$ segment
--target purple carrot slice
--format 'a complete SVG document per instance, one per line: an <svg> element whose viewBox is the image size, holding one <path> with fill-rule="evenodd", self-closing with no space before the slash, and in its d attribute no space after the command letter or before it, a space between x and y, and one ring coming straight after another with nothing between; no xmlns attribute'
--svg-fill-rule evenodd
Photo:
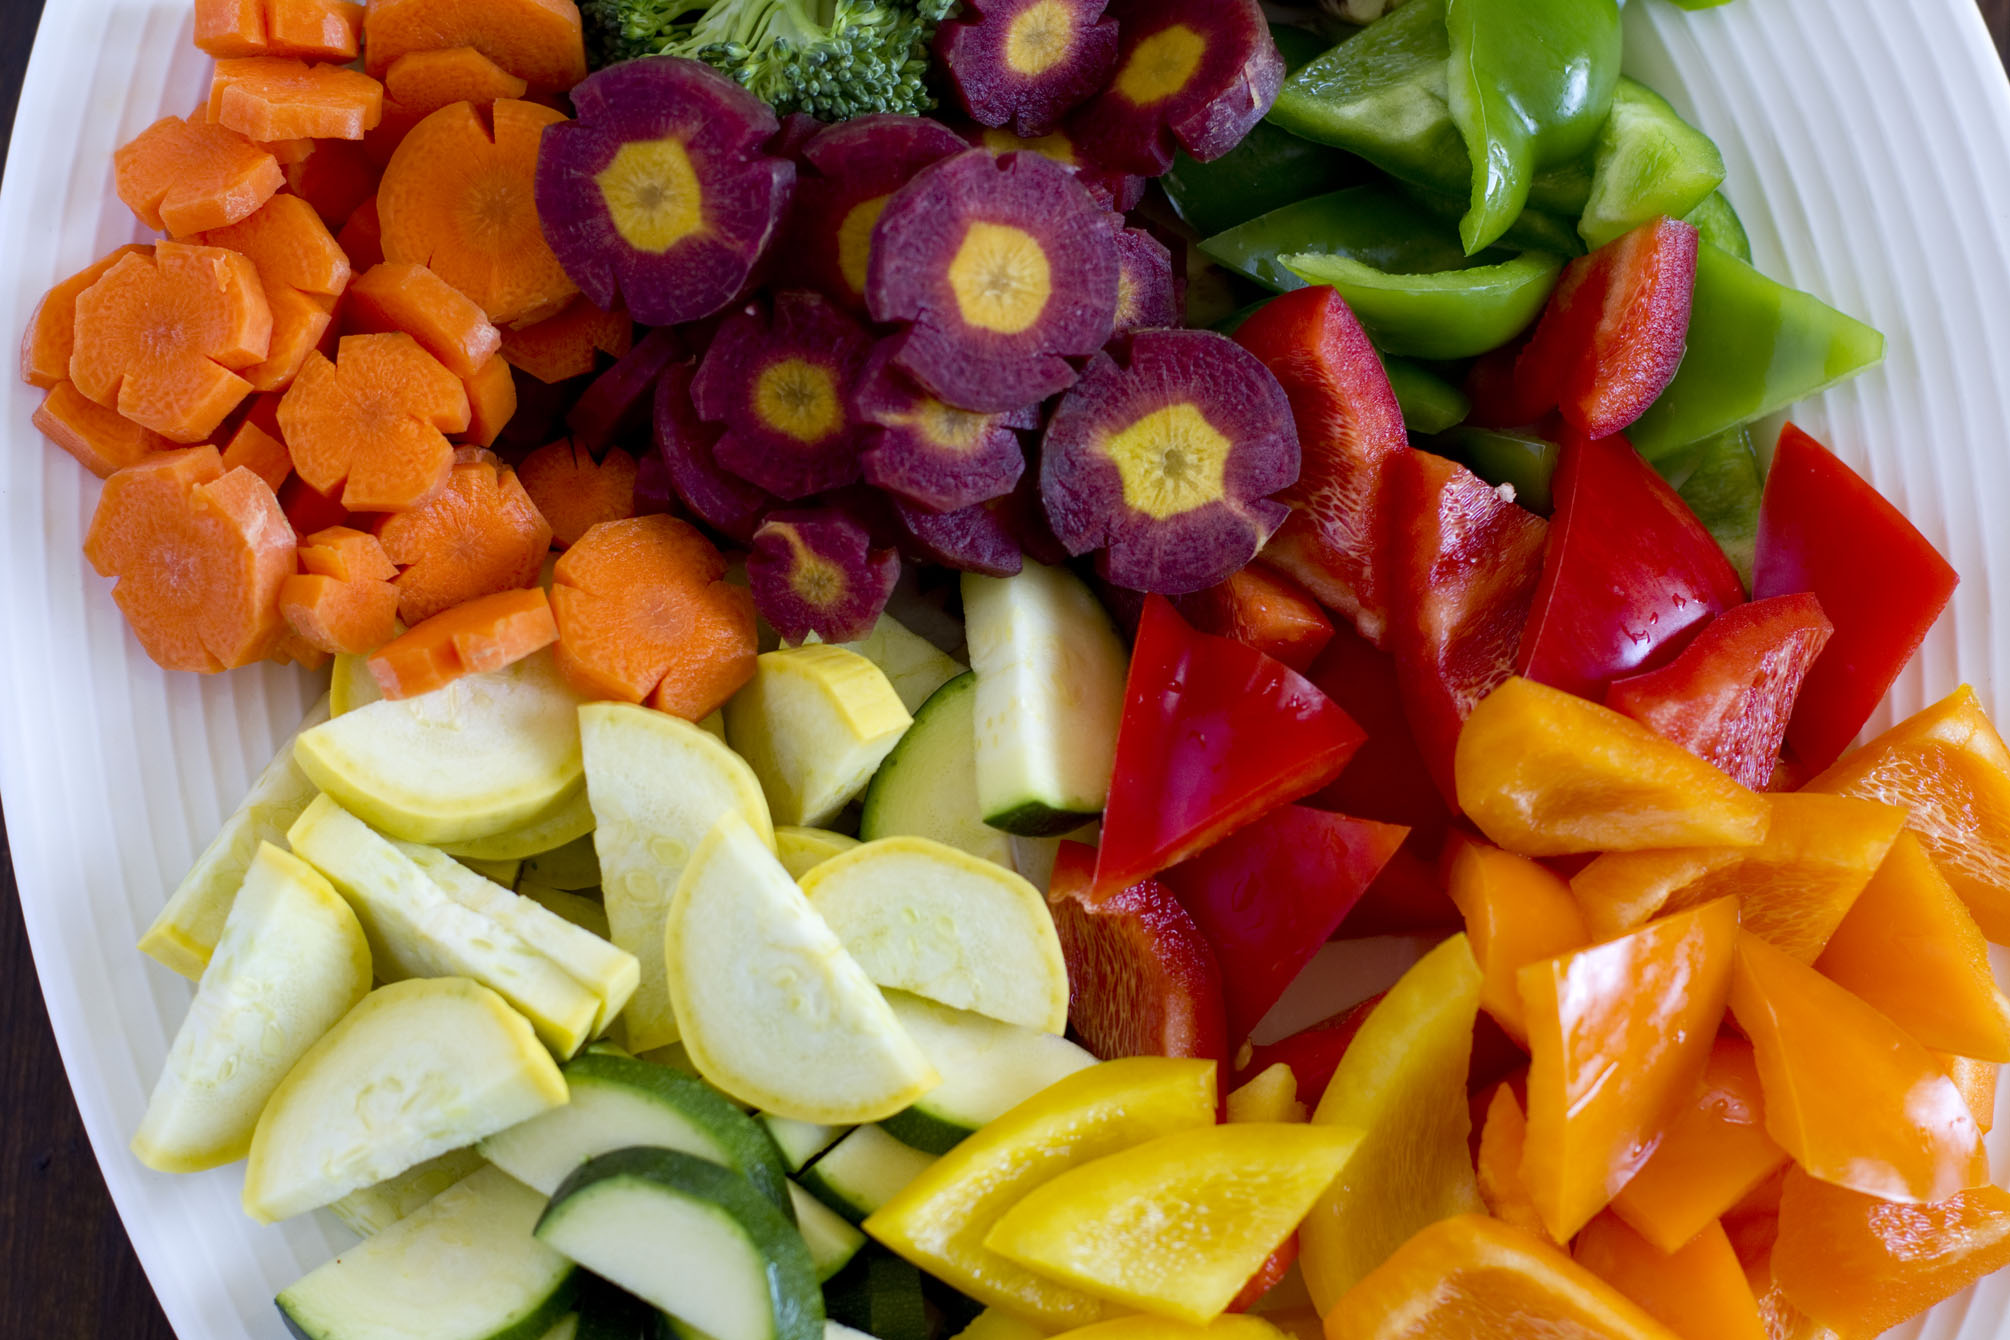
<svg viewBox="0 0 2010 1340"><path fill-rule="evenodd" d="M1169 595L1184 594L1218 583L1251 560L1288 512L1269 496L1295 483L1299 470L1299 444L1288 398L1263 363L1226 337L1210 331L1154 330L1137 334L1095 359L1054 411L1042 441L1041 493L1054 533L1075 556L1098 550L1098 567L1117 585Z"/></svg>
<svg viewBox="0 0 2010 1340"><path fill-rule="evenodd" d="M771 314L753 305L729 318L713 338L691 386L692 402L701 418L725 427L714 453L720 466L782 499L795 500L859 480L860 430L849 408L853 388L873 344L864 330L827 300L815 294L788 292L775 297Z"/></svg>
<svg viewBox="0 0 2010 1340"><path fill-rule="evenodd" d="M648 430L654 385L666 367L684 355L682 343L674 329L660 326L646 333L626 354L593 381L565 417L574 441L598 458L615 439Z"/></svg>
<svg viewBox="0 0 2010 1340"><path fill-rule="evenodd" d="M867 297L875 321L904 324L892 361L933 395L957 407L985 413L1004 412L1040 401L1072 384L1078 373L1068 359L1086 357L1106 343L1114 323L1118 265L1111 217L1065 169L1037 153L995 156L975 148L927 167L891 198L874 232Z"/></svg>
<svg viewBox="0 0 2010 1340"><path fill-rule="evenodd" d="M813 633L827 642L848 642L863 638L880 618L899 578L902 562L893 550L871 550L868 530L854 519L835 509L787 509L770 514L755 533L747 573L758 611L786 641L800 643Z"/></svg>
<svg viewBox="0 0 2010 1340"><path fill-rule="evenodd" d="M1108 87L1074 117L1070 127L1090 158L1113 169L1152 177L1169 170L1178 147L1199 161L1210 161L1232 150L1271 109L1286 71L1258 0L1113 0L1110 11L1120 22L1122 40L1117 70Z"/></svg>
<svg viewBox="0 0 2010 1340"><path fill-rule="evenodd" d="M774 496L720 467L714 450L723 430L702 420L691 403L693 364L687 362L670 365L657 382L654 407L656 446L672 490L694 517L722 535L741 544L749 542L764 515L782 505Z"/></svg>
<svg viewBox="0 0 2010 1340"><path fill-rule="evenodd" d="M673 512L677 498L661 449L646 451L638 459L635 486L635 508L637 516Z"/></svg>
<svg viewBox="0 0 2010 1340"><path fill-rule="evenodd" d="M893 498L892 507L906 533L907 548L921 560L960 571L1000 577L1018 574L1023 565L1022 551L996 500L947 512L930 511Z"/></svg>
<svg viewBox="0 0 2010 1340"><path fill-rule="evenodd" d="M726 308L742 293L786 217L795 179L794 163L766 152L779 127L772 108L702 62L673 57L647 57L618 63L592 75L571 90L578 118L548 127L540 151L535 192L543 231L569 277L599 306L611 309L618 297L642 324L660 326L695 320Z"/></svg>
<svg viewBox="0 0 2010 1340"><path fill-rule="evenodd" d="M802 158L809 168L800 179L787 242L777 257L786 285L814 289L860 315L866 311L865 290L874 227L892 194L928 165L966 149L962 138L938 121L913 116L876 113L823 128L802 147Z"/></svg>
<svg viewBox="0 0 2010 1340"><path fill-rule="evenodd" d="M1104 15L1107 0L965 0L962 15L939 26L934 49L962 106L975 121L988 126L1012 126L1020 135L1032 137L1049 133L1068 112L1101 90L1115 69L1119 48L1118 22Z"/></svg>
<svg viewBox="0 0 2010 1340"><path fill-rule="evenodd" d="M1024 445L1015 430L1039 427L1038 406L1006 414L989 415L958 409L929 394L891 364L892 347L883 341L873 352L859 378L853 397L854 412L867 424L861 461L865 481L911 504L934 511L952 511L1009 494L1025 470Z"/></svg>
<svg viewBox="0 0 2010 1340"><path fill-rule="evenodd" d="M1036 138L1021 137L1006 127L993 128L972 124L964 127L965 138L972 146L985 148L996 155L1017 152L1036 153L1069 170L1099 204L1119 214L1126 214L1140 204L1149 184L1146 178L1107 169L1091 161L1080 149L1069 131L1064 126Z"/></svg>
<svg viewBox="0 0 2010 1340"><path fill-rule="evenodd" d="M1145 329L1177 327L1182 323L1182 306L1170 249L1144 229L1126 227L1115 235L1119 259L1119 295L1114 334L1120 337Z"/></svg>

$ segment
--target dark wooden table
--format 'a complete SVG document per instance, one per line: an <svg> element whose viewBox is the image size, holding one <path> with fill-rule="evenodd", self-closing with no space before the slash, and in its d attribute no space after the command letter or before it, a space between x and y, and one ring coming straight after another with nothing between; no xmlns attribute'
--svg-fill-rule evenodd
<svg viewBox="0 0 2010 1340"><path fill-rule="evenodd" d="M105 1340L174 1340L107 1195L74 1106L48 1024L23 928L0 816L0 1095L5 1095L4 1116L0 1116L0 1337L101 1337ZM13 110L43 0L0 0L0 144L11 129ZM2001 50L2010 53L2010 0L1978 0Z"/></svg>

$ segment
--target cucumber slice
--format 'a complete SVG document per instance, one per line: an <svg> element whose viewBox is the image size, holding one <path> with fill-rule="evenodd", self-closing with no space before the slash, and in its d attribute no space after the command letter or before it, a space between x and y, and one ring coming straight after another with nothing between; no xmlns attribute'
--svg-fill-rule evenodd
<svg viewBox="0 0 2010 1340"><path fill-rule="evenodd" d="M762 1109L802 1121L841 1123L875 1120L907 1107L939 1079L898 1024L880 992L748 823L729 813L697 848L679 883L663 933L670 992L685 1047L701 1075L725 1093Z"/></svg>
<svg viewBox="0 0 2010 1340"><path fill-rule="evenodd" d="M962 587L972 666L978 678L975 717L977 793L984 822L1022 836L1054 836L1071 831L1100 814L1107 800L1129 658L1108 616L1086 585L1069 571L1027 562L1019 574L1001 579L964 574Z"/></svg>
<svg viewBox="0 0 2010 1340"><path fill-rule="evenodd" d="M864 841L901 835L929 838L1009 869L1012 865L1012 838L984 822L977 792L975 749L976 675L968 672L944 684L917 710L913 724L878 769L864 796L859 832Z"/></svg>
<svg viewBox="0 0 2010 1340"><path fill-rule="evenodd" d="M287 835L295 850L330 879L355 910L370 943L377 974L383 980L454 976L470 978L497 991L536 1026L540 1037L560 1055L570 1055L591 1038L605 1003L524 937L484 911L463 905L409 854L422 848L401 849L324 794L308 807ZM487 884L446 855L431 851L432 858L469 880ZM507 899L516 896L491 885Z"/></svg>
<svg viewBox="0 0 2010 1340"><path fill-rule="evenodd" d="M798 1172L849 1130L847 1126L805 1122L777 1116L771 1113L760 1113L759 1119L781 1152L785 1168L792 1173Z"/></svg>
<svg viewBox="0 0 2010 1340"><path fill-rule="evenodd" d="M895 991L886 994L896 1017L942 1076L944 1082L904 1111L882 1121L884 1131L910 1146L936 1155L946 1153L969 1134L1058 1080L1096 1063L1096 1057L1066 1038L1018 1026Z"/></svg>
<svg viewBox="0 0 2010 1340"><path fill-rule="evenodd" d="M553 849L524 859L523 872L525 876L547 886L573 892L599 888L603 880L591 832Z"/></svg>
<svg viewBox="0 0 2010 1340"><path fill-rule="evenodd" d="M623 1148L646 1146L679 1150L738 1171L787 1214L789 1205L784 1167L779 1151L764 1128L699 1079L674 1069L612 1054L587 1053L561 1068L571 1099L566 1105L489 1137L480 1144L482 1155L522 1182L549 1196L578 1166L599 1155Z"/></svg>
<svg viewBox="0 0 2010 1340"><path fill-rule="evenodd" d="M822 1340L824 1313L815 1271L803 1239L777 1209L741 1175L708 1160L666 1149L627 1149L599 1156L568 1176L537 1226L537 1238L590 1270L716 1340Z"/></svg>
<svg viewBox="0 0 2010 1340"><path fill-rule="evenodd" d="M369 1187L351 1193L328 1206L330 1214L359 1237L369 1238L403 1219L487 1164L474 1148L464 1148L430 1159Z"/></svg>
<svg viewBox="0 0 2010 1340"><path fill-rule="evenodd" d="M371 955L354 913L323 877L297 857L261 842L250 865L194 999L178 1030L131 1147L142 1164L162 1172L195 1172L244 1158L262 1108L296 1061L370 991Z"/></svg>
<svg viewBox="0 0 2010 1340"><path fill-rule="evenodd" d="M809 1252L819 1281L827 1281L845 1267L865 1245L867 1239L861 1231L794 1183L789 1183L788 1191L797 1227Z"/></svg>
<svg viewBox="0 0 2010 1340"><path fill-rule="evenodd" d="M536 1239L532 1231L545 1207L544 1198L495 1169L480 1169L397 1223L305 1276L278 1295L277 1306L292 1332L309 1340L540 1340L571 1307L578 1273L574 1263Z"/></svg>
<svg viewBox="0 0 2010 1340"><path fill-rule="evenodd" d="M879 1249L860 1260L826 1287L825 1300L829 1315L843 1325L880 1340L929 1340L930 1330L920 1270L903 1260Z"/></svg>
<svg viewBox="0 0 2010 1340"><path fill-rule="evenodd" d="M775 829L777 855L790 876L798 880L822 861L859 845L858 839L824 829L784 826Z"/></svg>
<svg viewBox="0 0 2010 1340"><path fill-rule="evenodd" d="M811 904L875 983L1057 1035L1066 1029L1069 994L1067 971L1047 901L1025 880L1009 870L924 838L900 837L873 841L825 862L803 878L801 885Z"/></svg>
<svg viewBox="0 0 2010 1340"><path fill-rule="evenodd" d="M884 674L866 658L838 646L808 645L760 655L753 680L726 704L727 739L757 774L777 822L792 825L823 827L862 791L912 720Z"/></svg>
<svg viewBox="0 0 2010 1340"><path fill-rule="evenodd" d="M528 1023L497 994L465 978L447 977L399 982L373 991L300 1059L268 1101L252 1138L242 1196L250 1217L268 1223L316 1208L450 1150L458 1149L568 1101L564 1079Z"/></svg>
<svg viewBox="0 0 2010 1340"><path fill-rule="evenodd" d="M677 718L636 705L604 703L583 707L578 715L590 800L598 825L594 833L605 907L614 943L637 957L641 980L623 1018L630 1050L643 1053L678 1040L678 1022L672 1011L664 958L664 921L686 861L725 814L742 817L766 847L773 847L772 828L759 782L747 764L711 734Z"/></svg>
<svg viewBox="0 0 2010 1340"><path fill-rule="evenodd" d="M240 886L261 843L284 844L286 830L315 797L318 789L294 761L294 742L290 739L260 774L249 791L176 888L137 945L140 950L172 970L192 980L200 979L211 957ZM309 731L329 719L328 699L324 697L307 714L298 730Z"/></svg>
<svg viewBox="0 0 2010 1340"><path fill-rule="evenodd" d="M802 1187L851 1222L860 1222L886 1203L935 1162L935 1156L907 1146L877 1126L861 1126L845 1137L800 1175Z"/></svg>
<svg viewBox="0 0 2010 1340"><path fill-rule="evenodd" d="M522 859L562 849L578 841L589 841L594 827L594 817L584 789L567 793L547 812L510 831L460 842L442 843L442 849L460 858L493 860Z"/></svg>

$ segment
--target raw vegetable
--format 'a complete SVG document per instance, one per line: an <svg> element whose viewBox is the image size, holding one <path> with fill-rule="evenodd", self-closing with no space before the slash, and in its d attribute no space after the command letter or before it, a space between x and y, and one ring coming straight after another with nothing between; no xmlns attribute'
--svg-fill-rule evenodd
<svg viewBox="0 0 2010 1340"><path fill-rule="evenodd" d="M781 505L777 498L718 465L715 449L723 430L700 419L691 403L690 390L695 368L689 363L669 365L657 384L653 408L656 451L676 496L695 518L714 531L743 544L748 543L766 513Z"/></svg>
<svg viewBox="0 0 2010 1340"><path fill-rule="evenodd" d="M343 336L335 362L311 351L279 408L279 420L301 481L323 494L338 494L344 507L357 511L405 511L428 501L447 484L455 454L445 435L469 428L469 399L461 381L406 333Z"/></svg>
<svg viewBox="0 0 2010 1340"><path fill-rule="evenodd" d="M598 365L598 354L605 353L619 357L632 347L634 321L619 304L607 311L583 295L574 297L554 314L526 325L513 326L503 332L500 353L506 361L543 383L555 384L591 374Z"/></svg>
<svg viewBox="0 0 2010 1340"><path fill-rule="evenodd" d="M203 52L218 58L259 55L289 56L304 59L346 62L357 57L364 5L343 0L196 0L194 42Z"/></svg>
<svg viewBox="0 0 2010 1340"><path fill-rule="evenodd" d="M896 991L886 997L901 1025L942 1076L942 1083L906 1110L884 1120L880 1127L904 1144L935 1155L945 1153L979 1129L1057 1081L1095 1063L1093 1054L1057 1035L1004 1022Z"/></svg>
<svg viewBox="0 0 2010 1340"><path fill-rule="evenodd" d="M867 1125L851 1131L812 1163L800 1179L811 1195L849 1222L860 1223L891 1199L936 1161L934 1155L906 1145L877 1126Z"/></svg>
<svg viewBox="0 0 2010 1340"><path fill-rule="evenodd" d="M242 370L242 375L259 391L284 390L298 373L308 351L319 344L332 324L332 301L345 293L351 281L351 264L314 209L298 197L281 194L238 223L200 234L201 244L237 251L252 261L258 272L273 319L273 331L266 360ZM277 432L276 420L263 415L263 427Z"/></svg>
<svg viewBox="0 0 2010 1340"><path fill-rule="evenodd" d="M822 829L782 825L775 830L777 855L792 878L799 880L817 865L858 845L859 839Z"/></svg>
<svg viewBox="0 0 2010 1340"><path fill-rule="evenodd" d="M21 377L29 385L52 390L69 379L70 362L75 345L76 300L118 262L130 254L151 255L152 244L126 244L51 287L33 312L21 346Z"/></svg>
<svg viewBox="0 0 2010 1340"><path fill-rule="evenodd" d="M994 577L1014 576L1025 566L1019 538L1006 511L1013 499L998 500L945 512L932 512L897 497L888 502L907 543L903 547L912 557L956 571Z"/></svg>
<svg viewBox="0 0 2010 1340"><path fill-rule="evenodd" d="M384 262L359 273L347 291L344 320L348 328L360 332L405 331L455 376L466 379L477 375L502 347L505 337L473 301L424 265Z"/></svg>
<svg viewBox="0 0 2010 1340"><path fill-rule="evenodd" d="M298 139L359 140L382 119L383 89L378 80L336 64L311 65L298 60L266 56L220 59L216 64L208 108L209 122L231 129L258 143Z"/></svg>
<svg viewBox="0 0 2010 1340"><path fill-rule="evenodd" d="M449 1152L417 1165L378 1184L353 1192L328 1207L330 1214L360 1238L372 1237L414 1213L451 1187L485 1166L485 1160L471 1148Z"/></svg>
<svg viewBox="0 0 2010 1340"><path fill-rule="evenodd" d="M330 654L368 654L393 638L397 622L398 590L388 579L397 572L374 537L339 526L308 537L299 548L298 560L304 571L286 578L278 591L279 609L289 628L304 642ZM342 556L338 545L348 545L361 562ZM324 570L339 565L340 571Z"/></svg>
<svg viewBox="0 0 2010 1340"><path fill-rule="evenodd" d="M397 57L381 72L385 97L413 122L452 102L465 101L481 104L503 99L522 99L528 88L527 81L507 71L473 45L451 45L436 49L410 50Z"/></svg>
<svg viewBox="0 0 2010 1340"><path fill-rule="evenodd" d="M493 992L463 978L445 977L399 982L373 991L304 1055L275 1092L258 1120L245 1176L244 1203L247 1213L264 1224L304 1212L567 1101L563 1079L527 1023ZM354 1098L378 1085L389 1095L424 1090L442 1094L442 1103L415 1110L402 1107L375 1121L357 1107Z"/></svg>
<svg viewBox="0 0 2010 1340"><path fill-rule="evenodd" d="M478 457L453 465L440 488L423 501L379 523L377 534L387 556L401 568L395 580L399 594L398 617L413 626L475 598L532 586L551 544L552 530L512 470L490 458Z"/></svg>
<svg viewBox="0 0 2010 1340"><path fill-rule="evenodd" d="M426 618L399 636L378 646L368 659L369 669L385 699L399 700L435 691L463 675L496 672L558 641L558 630L545 592L539 588L500 591L475 598Z"/></svg>
<svg viewBox="0 0 2010 1340"><path fill-rule="evenodd" d="M691 384L691 402L701 417L726 429L712 449L718 465L778 497L795 500L855 482L860 474L858 425L850 410L852 392L872 344L865 331L828 301L814 295L786 292L775 299L770 313L753 304L727 318L714 337Z"/></svg>
<svg viewBox="0 0 2010 1340"><path fill-rule="evenodd" d="M232 129L193 118L186 120L170 116L159 120L117 151L114 157L115 191L146 227L177 237L232 224L256 211L284 185L284 176L274 156Z"/></svg>
<svg viewBox="0 0 2010 1340"><path fill-rule="evenodd" d="M765 653L758 658L753 680L726 705L727 738L759 778L775 818L786 825L823 826L861 792L912 721L883 673L863 657L837 646L811 645Z"/></svg>
<svg viewBox="0 0 2010 1340"><path fill-rule="evenodd" d="M552 528L552 546L563 549L575 544L599 523L624 520L635 516L636 459L620 447L609 447L599 462L573 439L562 438L531 453L517 469L517 477L530 501Z"/></svg>
<svg viewBox="0 0 2010 1340"><path fill-rule="evenodd" d="M978 798L975 750L976 675L967 671L946 683L914 710L914 722L879 767L862 798L859 834L866 841L902 835L930 839L1009 869L1013 868L1011 841L1005 833L984 823Z"/></svg>
<svg viewBox="0 0 2010 1340"><path fill-rule="evenodd" d="M1591 195L1576 226L1587 245L1595 249L1630 230L1664 216L1687 219L1701 230L1703 225L1695 218L1712 199L1730 211L1715 191L1726 173L1722 156L1710 138L1683 120L1660 94L1622 75L1614 86L1610 113L1593 147Z"/></svg>
<svg viewBox="0 0 2010 1340"><path fill-rule="evenodd" d="M1174 606L1198 631L1238 641L1277 660L1304 675L1334 635L1334 626L1313 599L1297 584L1260 562L1252 562L1217 585L1174 600Z"/></svg>
<svg viewBox="0 0 2010 1340"><path fill-rule="evenodd" d="M1674 1254L1661 1253L1614 1216L1602 1215L1587 1226L1575 1245L1574 1259L1641 1306L1676 1334L1716 1335L1731 1340L1763 1340L1767 1333L1742 1264L1723 1228L1713 1224Z"/></svg>
<svg viewBox="0 0 2010 1340"><path fill-rule="evenodd" d="M1515 1042L1527 1046L1526 1017L1516 975L1527 964L1582 948L1593 940L1571 886L1537 863L1476 841L1463 839L1447 848L1445 870L1447 893L1464 918L1470 947L1483 972L1480 1004Z"/></svg>
<svg viewBox="0 0 2010 1340"><path fill-rule="evenodd" d="M859 1229L795 1184L790 1182L788 1189L799 1232L809 1253L819 1282L827 1283L855 1259L868 1243ZM833 1323L826 1321L827 1338Z"/></svg>
<svg viewBox="0 0 2010 1340"><path fill-rule="evenodd" d="M566 796L548 810L520 828L481 838L443 844L442 849L457 857L472 860L523 860L543 854L552 854L579 843L585 843L590 850L595 822L584 788ZM581 887L598 887L597 865L592 883Z"/></svg>
<svg viewBox="0 0 2010 1340"><path fill-rule="evenodd" d="M864 314L874 229L892 194L928 165L966 149L962 137L937 121L911 115L878 114L859 117L818 129L799 151L805 168L799 178L788 236L777 258L788 283L813 289L855 314Z"/></svg>
<svg viewBox="0 0 2010 1340"><path fill-rule="evenodd" d="M649 57L601 70L573 91L580 118L548 133L536 166L537 212L567 275L600 308L613 308L618 294L633 317L649 325L676 324L713 315L734 301L782 224L793 190L795 165L763 150L778 127L772 110L695 60Z"/></svg>
<svg viewBox="0 0 2010 1340"><path fill-rule="evenodd" d="M850 404L865 425L860 460L864 481L931 512L950 512L1009 495L1026 469L1025 447L1017 431L1039 428L1039 415L1032 408L1005 414L981 414L960 410L923 391L891 364L891 345L878 344L857 376Z"/></svg>
<svg viewBox="0 0 2010 1340"><path fill-rule="evenodd" d="M1119 269L1118 294L1113 337L1131 335L1147 329L1175 328L1183 324L1183 282L1175 278L1171 250L1144 228L1125 228L1116 234Z"/></svg>
<svg viewBox="0 0 2010 1340"><path fill-rule="evenodd" d="M1103 14L1107 0L983 0L964 6L962 12L938 28L934 49L964 111L983 126L1010 126L1021 137L1034 138L1050 133L1070 111L1101 91L1117 66L1120 28L1115 17Z"/></svg>
<svg viewBox="0 0 2010 1340"><path fill-rule="evenodd" d="M1544 252L1525 252L1509 259L1428 273L1392 273L1348 255L1335 253L1296 253L1279 256L1279 264L1305 284L1331 284L1350 302L1380 346L1393 353L1440 361L1468 357L1499 346L1529 326L1556 285L1562 259Z"/></svg>
<svg viewBox="0 0 2010 1340"><path fill-rule="evenodd" d="M369 7L363 32L367 68L373 76L382 77L391 65L407 53L470 45L514 75L525 79L536 92L559 92L571 88L586 74L581 22L576 6L557 0L380 0Z"/></svg>
<svg viewBox="0 0 2010 1340"><path fill-rule="evenodd" d="M647 436L655 386L667 367L683 354L682 343L672 328L659 328L649 332L618 356L616 362L589 385L565 416L565 424L578 445L597 457L605 454L613 440Z"/></svg>

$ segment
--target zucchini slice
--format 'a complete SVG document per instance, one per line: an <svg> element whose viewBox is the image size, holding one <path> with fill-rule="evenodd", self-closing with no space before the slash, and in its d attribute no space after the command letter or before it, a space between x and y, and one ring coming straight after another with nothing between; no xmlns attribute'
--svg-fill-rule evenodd
<svg viewBox="0 0 2010 1340"><path fill-rule="evenodd" d="M943 1077L943 1082L904 1111L882 1121L885 1131L906 1144L932 1154L943 1155L971 1133L1060 1079L1097 1063L1093 1055L1064 1037L1007 1023L895 991L886 994L897 1018Z"/></svg>
<svg viewBox="0 0 2010 1340"><path fill-rule="evenodd" d="M795 1183L789 1183L788 1191L797 1227L810 1254L819 1282L827 1281L845 1267L867 1243L861 1230L816 1199Z"/></svg>
<svg viewBox="0 0 2010 1340"><path fill-rule="evenodd" d="M1013 868L1012 838L985 823L977 792L975 717L977 680L968 672L944 684L916 711L914 723L877 770L864 795L859 831L862 840L905 835L932 839L1009 869Z"/></svg>
<svg viewBox="0 0 2010 1340"><path fill-rule="evenodd" d="M843 1139L799 1176L803 1188L851 1222L860 1222L886 1203L935 1162L935 1156L908 1146L876 1126L861 1126Z"/></svg>

